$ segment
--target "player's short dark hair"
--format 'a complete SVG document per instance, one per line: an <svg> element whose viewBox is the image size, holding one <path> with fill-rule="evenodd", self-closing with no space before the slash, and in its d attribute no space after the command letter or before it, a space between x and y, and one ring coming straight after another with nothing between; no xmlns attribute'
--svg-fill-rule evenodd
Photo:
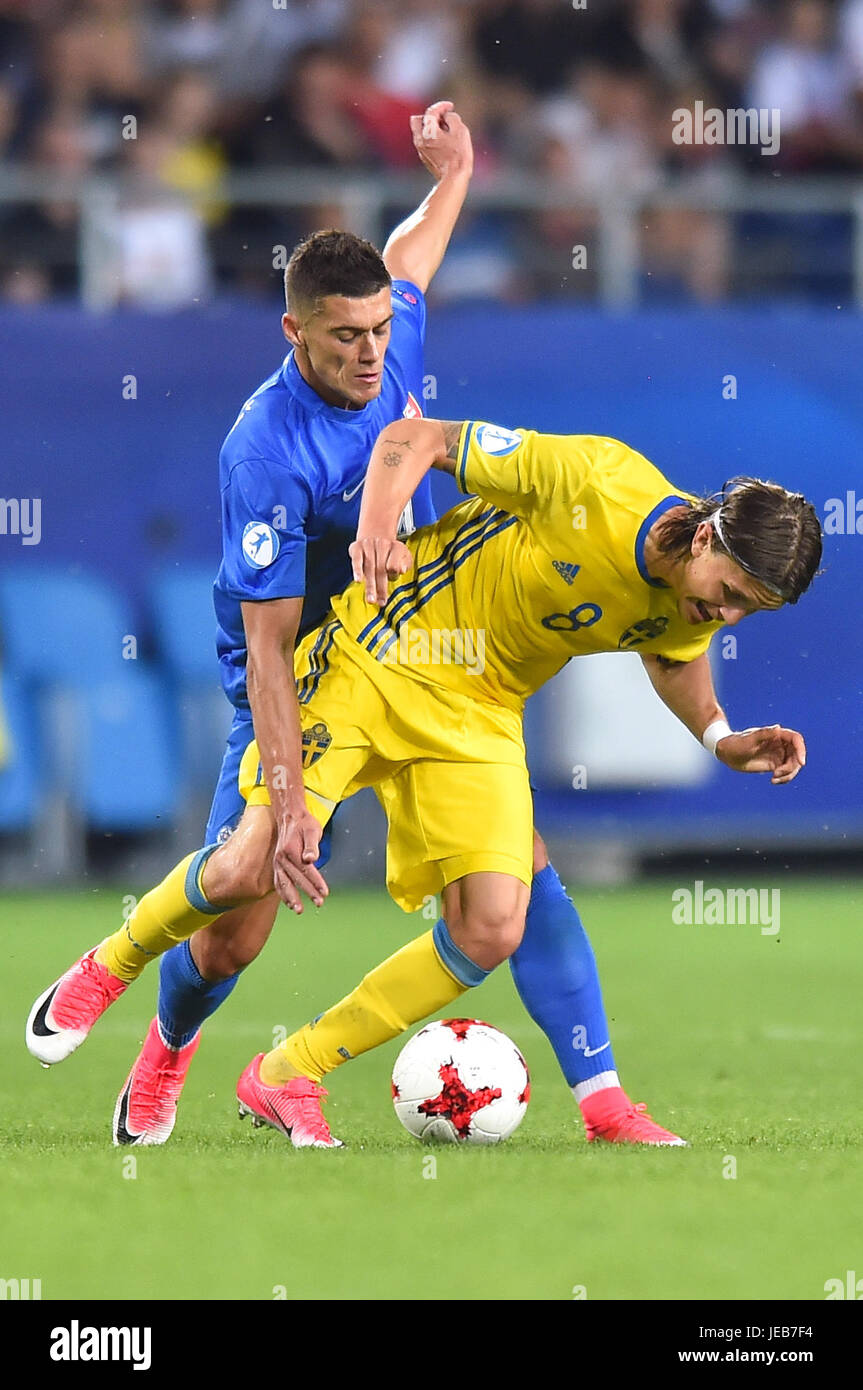
<svg viewBox="0 0 863 1390"><path fill-rule="evenodd" d="M372 296L391 284L391 278L378 249L370 242L350 232L329 229L314 232L297 245L288 261L284 275L286 305L291 314L301 313L313 308L321 298L331 295L359 298Z"/></svg>
<svg viewBox="0 0 863 1390"><path fill-rule="evenodd" d="M663 553L677 559L687 559L695 531L702 522L713 520L719 510L719 530L714 522L712 549L727 555L745 571L788 603L794 604L809 587L818 570L822 554L822 531L815 507L802 494L790 492L777 484L741 475L727 483L721 493L700 499L684 512L668 517L660 532L660 546Z"/></svg>

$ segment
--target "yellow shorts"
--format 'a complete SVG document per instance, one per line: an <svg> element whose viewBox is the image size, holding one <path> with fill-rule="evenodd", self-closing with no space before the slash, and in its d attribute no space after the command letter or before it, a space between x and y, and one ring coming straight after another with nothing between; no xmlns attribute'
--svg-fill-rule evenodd
<svg viewBox="0 0 863 1390"><path fill-rule="evenodd" d="M492 871L513 875L529 886L532 880L533 811L519 713L421 682L367 656L333 619L308 635L296 652L295 665L303 735L304 782L309 807L324 824L338 803L364 787L374 786L388 816L387 886L394 900L407 912L417 909L449 883L473 872ZM238 788L248 804L271 804L254 741L242 757Z"/></svg>

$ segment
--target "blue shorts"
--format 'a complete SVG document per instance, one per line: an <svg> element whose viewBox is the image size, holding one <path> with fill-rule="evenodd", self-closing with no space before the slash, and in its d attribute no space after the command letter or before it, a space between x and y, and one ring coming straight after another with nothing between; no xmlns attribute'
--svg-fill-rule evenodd
<svg viewBox="0 0 863 1390"><path fill-rule="evenodd" d="M236 711L229 734L227 743L205 833L205 846L224 842L234 830L246 808L246 804L238 789L238 778L241 759L246 749L254 738L252 721L249 711ZM331 839L333 816L324 829L320 845L320 855L316 863L318 869L323 868L329 861L331 853Z"/></svg>

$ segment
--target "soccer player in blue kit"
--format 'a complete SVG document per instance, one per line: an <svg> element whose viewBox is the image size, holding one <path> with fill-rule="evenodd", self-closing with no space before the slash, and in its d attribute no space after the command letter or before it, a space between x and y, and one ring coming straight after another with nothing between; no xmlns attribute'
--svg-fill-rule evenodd
<svg viewBox="0 0 863 1390"><path fill-rule="evenodd" d="M351 577L348 547L356 532L364 475L376 436L392 421L421 414L426 289L441 262L467 192L472 166L471 136L450 103L441 101L411 120L416 149L437 183L420 207L392 233L381 256L369 243L342 231L316 232L296 249L287 266L284 332L293 347L281 368L248 399L220 451L224 558L214 587L221 677L235 714L202 850L188 856L140 902L124 926L81 958L33 1004L27 1027L28 1049L47 1065L62 1060L83 1041L93 1024L156 954L162 954L158 1013L114 1107L114 1144L164 1144L173 1130L179 1097L205 1021L221 1004L269 937L280 899L299 914L304 894L319 906L329 891L321 874L321 826L304 804L303 765L317 754L313 739L302 739L292 654L301 637L318 625ZM681 1143L628 1099L616 1072L593 951L577 912L535 835L534 876L523 942L511 961L522 1002L548 1037L578 1103L589 1139L654 1144ZM296 1146L335 1146L320 1109L321 1087L298 1079L291 1139ZM245 805L238 790L239 761L250 741L252 725L273 808ZM402 516L405 533L435 519L427 477ZM455 935L447 945L447 967L472 971ZM207 862L220 843L225 846L215 884ZM264 885L260 865L273 863Z"/></svg>

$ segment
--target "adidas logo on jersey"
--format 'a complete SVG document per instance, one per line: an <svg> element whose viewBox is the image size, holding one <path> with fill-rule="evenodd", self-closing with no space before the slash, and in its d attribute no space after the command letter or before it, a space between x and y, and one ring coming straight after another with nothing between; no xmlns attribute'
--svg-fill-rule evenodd
<svg viewBox="0 0 863 1390"><path fill-rule="evenodd" d="M554 560L552 563L555 570L565 581L568 585L572 585L576 576L579 572L580 566L576 564Z"/></svg>

